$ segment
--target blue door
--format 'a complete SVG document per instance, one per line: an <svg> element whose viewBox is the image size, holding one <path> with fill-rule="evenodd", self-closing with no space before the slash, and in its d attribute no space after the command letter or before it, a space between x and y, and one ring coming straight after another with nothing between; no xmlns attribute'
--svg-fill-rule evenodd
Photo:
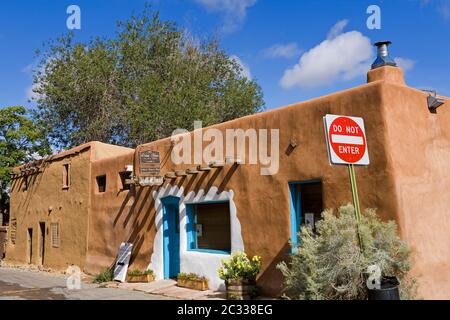
<svg viewBox="0 0 450 320"><path fill-rule="evenodd" d="M180 251L179 214L179 197L168 197L163 199L162 198L163 210L163 249L164 271L164 279L176 278L180 270Z"/></svg>

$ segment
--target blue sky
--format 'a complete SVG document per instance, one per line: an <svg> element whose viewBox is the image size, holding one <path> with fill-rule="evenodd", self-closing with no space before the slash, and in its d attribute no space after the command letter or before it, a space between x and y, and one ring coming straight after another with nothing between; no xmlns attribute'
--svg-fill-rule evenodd
<svg viewBox="0 0 450 320"><path fill-rule="evenodd" d="M242 63L250 74L262 86L267 109L275 108L365 83L368 65L372 62L375 50L368 45L374 42L387 39L392 41L391 53L406 70L406 79L409 85L420 88L437 89L440 94L450 95L450 0L387 0L383 1L349 0L287 0L283 1L261 0L161 0L151 1L164 19L174 20L196 37L205 38L211 35L218 36L224 49ZM75 30L76 39L84 41L98 35L105 36L114 34L116 21L128 18L132 13L141 11L145 1L135 0L17 0L0 2L0 107L12 105L33 106L28 101L32 80L31 72L35 59L35 50L41 48L44 42L66 33L67 7L74 4L81 8L81 30ZM378 5L381 10L381 30L368 30L366 23L369 16L366 12L369 5Z"/></svg>

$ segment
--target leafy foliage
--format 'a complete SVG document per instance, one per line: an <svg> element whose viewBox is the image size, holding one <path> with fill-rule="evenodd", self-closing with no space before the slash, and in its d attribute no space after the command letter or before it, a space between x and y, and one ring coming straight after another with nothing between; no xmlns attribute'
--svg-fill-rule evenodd
<svg viewBox="0 0 450 320"><path fill-rule="evenodd" d="M48 142L42 129L31 119L27 116L27 112L25 108L21 106L12 106L0 109L0 190L1 194L0 213L2 213L3 209L7 206L8 196L7 192L9 187L10 179L10 173L14 167L24 163L49 154L50 150Z"/></svg>
<svg viewBox="0 0 450 320"><path fill-rule="evenodd" d="M152 275L154 274L153 270L149 269L148 269L144 271L139 270L141 269L136 268L128 272L128 275L133 276L148 275Z"/></svg>
<svg viewBox="0 0 450 320"><path fill-rule="evenodd" d="M199 280L207 280L206 277L197 275L198 274L192 273L179 273L177 277L178 280L194 280L192 281Z"/></svg>
<svg viewBox="0 0 450 320"><path fill-rule="evenodd" d="M226 281L237 279L248 280L252 281L256 279L256 277L260 271L261 265L261 257L255 255L251 260L247 257L246 253L242 252L235 252L229 260L222 260L222 266L218 270L219 278Z"/></svg>
<svg viewBox="0 0 450 320"><path fill-rule="evenodd" d="M39 53L42 62L35 71L34 82L34 94L38 109L37 113L42 124L46 125L53 144L63 148L94 140L132 146L169 136L176 128L193 129L193 120L202 120L204 126L229 120L260 111L264 105L261 90L255 81L244 77L241 66L220 49L217 40L201 41L191 38L171 21L161 21L158 12L153 12L147 7L142 14L119 23L116 36L108 39L96 38L85 44L75 42L72 32L51 42L43 52Z"/></svg>
<svg viewBox="0 0 450 320"><path fill-rule="evenodd" d="M287 296L294 299L318 300L327 299L367 299L367 291L365 275L368 265L378 265L385 276L395 276L401 281L401 288L402 298L413 298L415 294L414 280L407 276L411 266L409 260L410 252L406 244L397 236L397 225L393 221L381 222L374 209L367 209L362 216L359 226L363 250L360 249L358 235L358 225L355 218L353 206L349 204L340 208L337 217L329 209L323 213L323 219L316 224L316 234L308 227L303 227L301 231L301 242L289 265L284 262L280 263L278 267L285 277L285 283Z"/></svg>
<svg viewBox="0 0 450 320"><path fill-rule="evenodd" d="M113 281L114 277L114 274L112 270L108 269L101 272L94 276L93 283L101 283Z"/></svg>

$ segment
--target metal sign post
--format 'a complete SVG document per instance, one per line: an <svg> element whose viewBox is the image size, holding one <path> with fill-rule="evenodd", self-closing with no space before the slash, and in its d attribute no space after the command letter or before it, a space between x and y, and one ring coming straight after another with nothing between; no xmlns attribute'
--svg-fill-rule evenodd
<svg viewBox="0 0 450 320"><path fill-rule="evenodd" d="M363 250L363 245L359 227L361 220L361 212L354 165L368 166L370 162L365 131L364 122L362 118L333 115L325 115L324 122L329 160L332 165L347 165L349 173L352 194L358 230L358 236L361 250Z"/></svg>

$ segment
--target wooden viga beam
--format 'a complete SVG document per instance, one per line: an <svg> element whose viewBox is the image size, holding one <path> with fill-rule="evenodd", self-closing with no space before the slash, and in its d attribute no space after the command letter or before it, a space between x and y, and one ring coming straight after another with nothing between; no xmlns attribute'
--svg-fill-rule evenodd
<svg viewBox="0 0 450 320"><path fill-rule="evenodd" d="M187 174L198 174L199 172L200 171L196 168L188 168L186 171Z"/></svg>
<svg viewBox="0 0 450 320"><path fill-rule="evenodd" d="M168 172L165 174L165 178L170 179L176 179L177 177L175 173L176 172Z"/></svg>
<svg viewBox="0 0 450 320"><path fill-rule="evenodd" d="M225 162L223 161L213 161L209 163L209 167L214 168L221 168L225 166Z"/></svg>
<svg viewBox="0 0 450 320"><path fill-rule="evenodd" d="M187 175L186 171L182 170L177 170L175 173L177 177L183 177L187 176Z"/></svg>

